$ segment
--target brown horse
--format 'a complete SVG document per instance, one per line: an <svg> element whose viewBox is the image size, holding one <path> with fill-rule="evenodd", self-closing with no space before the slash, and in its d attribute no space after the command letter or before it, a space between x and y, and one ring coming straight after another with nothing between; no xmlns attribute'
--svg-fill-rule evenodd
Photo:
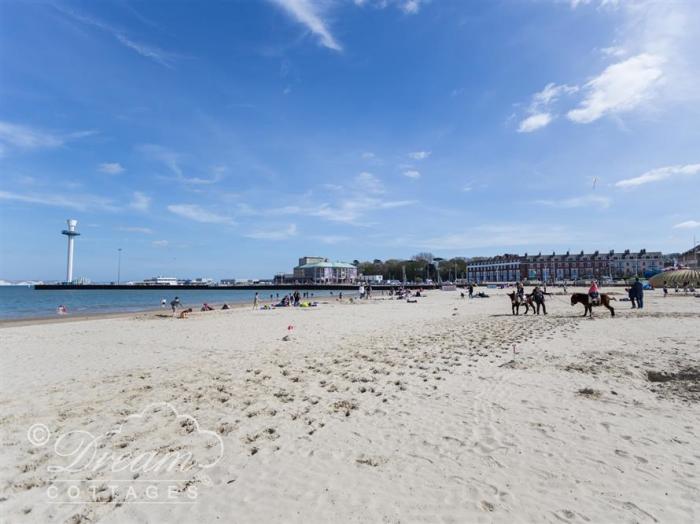
<svg viewBox="0 0 700 524"><path fill-rule="evenodd" d="M571 305L573 306L579 303L584 304L584 318L588 313L592 318L592 308L603 304L611 313L611 316L615 316L614 308L610 306L610 302L615 299L606 294L600 294L600 301L593 304L589 295L585 293L573 293L571 297Z"/></svg>
<svg viewBox="0 0 700 524"><path fill-rule="evenodd" d="M515 291L513 292L507 294L511 300L512 312L513 315L518 315L520 307L522 306L526 307L524 315L528 313L530 306L535 313L535 307L532 301L532 295L526 295L524 300L520 300Z"/></svg>

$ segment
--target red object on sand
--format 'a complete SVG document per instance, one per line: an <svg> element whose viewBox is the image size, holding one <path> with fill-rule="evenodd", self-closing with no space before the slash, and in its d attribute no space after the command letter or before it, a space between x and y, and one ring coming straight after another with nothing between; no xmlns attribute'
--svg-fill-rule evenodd
<svg viewBox="0 0 700 524"><path fill-rule="evenodd" d="M287 329L289 330L287 331L290 331L294 329L294 326L293 325L289 325Z"/></svg>

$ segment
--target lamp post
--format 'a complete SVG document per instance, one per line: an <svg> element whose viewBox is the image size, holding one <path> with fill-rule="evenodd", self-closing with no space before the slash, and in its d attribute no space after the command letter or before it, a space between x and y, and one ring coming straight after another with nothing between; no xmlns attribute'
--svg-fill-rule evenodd
<svg viewBox="0 0 700 524"><path fill-rule="evenodd" d="M118 272L117 285L120 285L120 281L121 263L121 258L122 248L118 248Z"/></svg>

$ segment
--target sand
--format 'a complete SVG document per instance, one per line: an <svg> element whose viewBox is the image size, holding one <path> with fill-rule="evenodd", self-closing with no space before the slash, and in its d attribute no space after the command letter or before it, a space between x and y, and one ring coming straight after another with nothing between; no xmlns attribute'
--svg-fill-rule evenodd
<svg viewBox="0 0 700 524"><path fill-rule="evenodd" d="M325 301L318 308L197 312L184 321L149 313L72 322L7 325L0 328L0 438L0 518L4 522L483 522L697 522L700 518L700 299L646 292L644 310L631 310L628 302L615 302L616 317L597 307L593 320L581 318L582 306L571 307L566 296L548 297L548 316L512 316L504 291L488 290L492 298L468 300L453 292L431 291L415 305L382 297L356 304ZM107 464L95 469L88 453L75 460L87 435L100 436L94 449L133 459L146 453L191 452L194 464L190 469L146 471Z"/></svg>

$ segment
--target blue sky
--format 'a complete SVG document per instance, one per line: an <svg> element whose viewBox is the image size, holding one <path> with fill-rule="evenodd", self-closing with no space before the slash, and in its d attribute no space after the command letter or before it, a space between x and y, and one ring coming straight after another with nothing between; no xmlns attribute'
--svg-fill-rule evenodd
<svg viewBox="0 0 700 524"><path fill-rule="evenodd" d="M172 1L28 2L0 2L0 279L62 279L65 271L65 218L79 219L75 274L98 280L116 279L117 249L123 248L122 275L126 280L153 276L265 277L290 269L301 255L321 255L340 260L407 257L426 249L444 257L565 250L640 249L675 251L689 248L694 234L700 235L700 54L700 3L641 0L507 1L348 0Z"/></svg>

